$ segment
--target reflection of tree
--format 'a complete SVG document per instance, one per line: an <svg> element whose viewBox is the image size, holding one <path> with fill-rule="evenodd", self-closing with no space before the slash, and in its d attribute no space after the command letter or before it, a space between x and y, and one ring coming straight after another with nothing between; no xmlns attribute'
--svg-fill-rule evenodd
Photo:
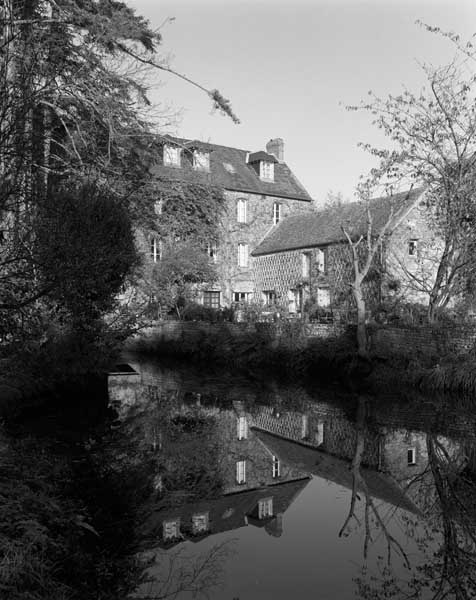
<svg viewBox="0 0 476 600"><path fill-rule="evenodd" d="M365 533L363 550L365 560L368 555L369 544L373 541L372 527L375 527L379 534L384 534L387 546L387 560L390 565L392 550L402 556L408 567L408 558L402 546L390 532L374 500L371 495L366 481L361 469L368 433L366 420L367 406L365 397L360 396L358 401L356 425L356 437L355 450L351 465L352 481L352 490L351 501L348 515L339 533L339 537L348 534L350 523L354 519L360 527L360 521L356 514L357 500L360 500L359 491L364 495L364 521Z"/></svg>
<svg viewBox="0 0 476 600"><path fill-rule="evenodd" d="M407 535L415 537L423 559L415 567L410 580L405 580L399 576L398 567L393 570L389 568L382 569L380 577L365 581L361 579L357 580L360 597L365 599L384 598L419 598L468 600L476 597L476 486L473 474L462 468L461 456L455 456L442 441L434 435L428 434L427 444L429 467L427 473L431 475L432 496L433 503L428 507L425 522L419 523L409 517L406 519ZM415 484L422 489L422 495L428 495L421 482L410 481L409 487Z"/></svg>
<svg viewBox="0 0 476 600"><path fill-rule="evenodd" d="M234 551L232 540L223 542L215 544L211 549L197 556L190 556L183 547L169 552L161 551L155 552L152 561L159 566L157 570L153 570L145 579L140 591L133 597L137 600L153 600L176 599L180 594L187 593L194 598L207 598L210 591L220 586L223 582L224 568L226 561Z"/></svg>

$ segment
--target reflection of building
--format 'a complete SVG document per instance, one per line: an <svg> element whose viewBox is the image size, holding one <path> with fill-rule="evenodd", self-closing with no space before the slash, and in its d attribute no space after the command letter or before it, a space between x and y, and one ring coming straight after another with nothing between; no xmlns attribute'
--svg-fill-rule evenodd
<svg viewBox="0 0 476 600"><path fill-rule="evenodd" d="M310 478L298 479L258 489L249 489L240 493L224 494L217 498L155 512L144 525L143 534L154 545L171 546L184 540L199 541L205 536L236 529L249 525L262 527L271 535L280 537L283 526L283 515L307 484Z"/></svg>
<svg viewBox="0 0 476 600"><path fill-rule="evenodd" d="M154 511L143 527L142 535L156 545L172 545L185 539L198 540L205 536L241 527L249 524L263 528L271 535L280 536L283 528L283 514L309 481L309 473L277 457L260 439L251 427L251 415L246 412L242 402L234 403L233 409L216 411L206 406L197 406L197 397L194 397L195 409L215 416L215 436L218 443L218 476L221 480L221 495L215 497ZM189 410L187 405L179 403L176 408L178 413Z"/></svg>

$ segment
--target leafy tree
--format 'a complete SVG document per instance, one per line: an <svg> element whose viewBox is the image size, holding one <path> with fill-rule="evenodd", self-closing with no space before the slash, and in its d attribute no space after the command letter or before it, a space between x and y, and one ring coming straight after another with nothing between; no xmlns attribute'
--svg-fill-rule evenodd
<svg viewBox="0 0 476 600"><path fill-rule="evenodd" d="M70 188L53 190L40 204L35 226L34 251L34 262L38 270L38 287L60 308L64 308L75 326L81 327L94 322L104 313L112 309L126 277L137 262L137 256L129 213L108 190L88 183L75 190Z"/></svg>
<svg viewBox="0 0 476 600"><path fill-rule="evenodd" d="M453 299L463 293L474 280L476 237L474 226L476 215L473 199L476 191L476 179L474 175L476 156L476 117L475 104L476 82L475 75L464 70L462 62L458 58L447 66L435 68L427 65L422 66L428 85L416 94L405 89L401 94L383 99L369 92L370 100L348 109L368 111L373 117L373 123L388 137L390 148L379 148L366 143L360 145L381 161L362 185L365 190L382 183L387 189L397 189L414 181L426 187L430 210L428 216L436 240L432 256L436 262L434 276L424 281L414 281L418 289L428 292L429 304L428 314L431 321L435 320L441 310Z"/></svg>
<svg viewBox="0 0 476 600"><path fill-rule="evenodd" d="M217 278L216 270L204 248L192 241L186 241L168 245L164 248L161 260L154 265L148 279L146 286L151 303L160 312L173 309L180 319L182 309L186 303L194 298L196 294L197 285L206 282L213 283Z"/></svg>
<svg viewBox="0 0 476 600"><path fill-rule="evenodd" d="M100 267L98 258L108 238L94 237L92 228L90 241L100 245L88 247L91 257L74 245L64 255L68 267L95 292L91 295L87 289L84 299L64 267L61 274L71 285L58 285L61 267L51 259L63 251L60 247L67 243L65 228L60 243L44 232L46 221L59 229L61 222L52 212L49 203L59 189L79 189L85 180L99 181L109 201L127 199L130 209L127 215L137 223L151 225L153 201L157 195L149 168L156 152L156 134L147 97L147 68L160 70L187 79L163 62L158 54L162 36L121 0L32 0L28 2L5 0L1 6L0 54L0 221L3 227L0 242L0 282L7 282L0 299L0 325L4 331L11 332L21 322L29 306L31 316L38 310L37 301L47 293L54 312L54 301L79 311L78 320L84 320L86 314L95 315L108 304L99 287L118 288L119 274L123 277L127 270L124 262L113 279L111 271L104 273L101 281L94 283L80 267L81 261L94 257L96 267ZM205 90L216 106L236 120L228 101L216 90ZM40 337L46 332L38 320L38 327L31 334ZM73 203L60 205L72 219ZM41 270L35 254L41 248ZM48 241L53 242L50 249L45 248ZM41 243L34 239L41 233ZM98 269L92 270L100 279Z"/></svg>

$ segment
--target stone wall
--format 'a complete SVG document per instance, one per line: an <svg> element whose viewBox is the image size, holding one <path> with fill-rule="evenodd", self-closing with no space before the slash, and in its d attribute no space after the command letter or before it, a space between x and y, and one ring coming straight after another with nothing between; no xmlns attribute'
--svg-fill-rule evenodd
<svg viewBox="0 0 476 600"><path fill-rule="evenodd" d="M371 332L371 347L374 352L382 356L389 356L397 354L432 357L463 353L473 348L476 342L476 323L475 325L459 326L451 325L434 327L426 326L408 328L382 327Z"/></svg>

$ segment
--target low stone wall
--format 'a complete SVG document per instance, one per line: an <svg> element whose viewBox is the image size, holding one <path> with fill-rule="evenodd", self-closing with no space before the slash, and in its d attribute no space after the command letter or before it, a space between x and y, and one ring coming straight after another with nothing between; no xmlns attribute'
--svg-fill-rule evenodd
<svg viewBox="0 0 476 600"><path fill-rule="evenodd" d="M182 344L186 346L192 346L200 342L203 338L220 333L229 335L236 338L246 334L255 333L266 336L271 340L275 340L293 335L301 337L303 341L318 338L329 338L336 337L344 333L346 329L343 325L323 323L305 323L297 320L289 322L277 321L279 322L233 323L227 322L215 323L196 321L165 321L146 328L126 342L126 350L146 349L154 345L173 342Z"/></svg>
<svg viewBox="0 0 476 600"><path fill-rule="evenodd" d="M427 357L435 357L466 352L475 346L476 340L476 325L461 326L448 325L435 327L425 326L406 328L401 328L385 326L371 331L371 347L373 352L385 356L399 354L423 355Z"/></svg>

